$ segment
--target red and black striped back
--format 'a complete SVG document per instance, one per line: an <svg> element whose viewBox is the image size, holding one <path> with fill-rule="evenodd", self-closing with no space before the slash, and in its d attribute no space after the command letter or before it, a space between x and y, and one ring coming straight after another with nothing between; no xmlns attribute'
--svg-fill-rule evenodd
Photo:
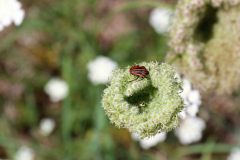
<svg viewBox="0 0 240 160"><path fill-rule="evenodd" d="M149 75L149 73L147 69L143 66L137 66L139 65L135 66L132 66L129 71L131 72L129 73L135 76L142 77L147 77L145 76Z"/></svg>

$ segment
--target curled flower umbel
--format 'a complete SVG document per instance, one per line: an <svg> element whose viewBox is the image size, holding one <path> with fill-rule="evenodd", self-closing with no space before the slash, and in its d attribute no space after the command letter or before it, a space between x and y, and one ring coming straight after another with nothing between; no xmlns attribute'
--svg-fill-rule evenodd
<svg viewBox="0 0 240 160"><path fill-rule="evenodd" d="M152 62L148 63L144 62L139 64L141 66L145 66L149 73L148 78L143 78L137 81L130 81L137 78L129 73L130 66L126 69L119 69L115 70L112 77L111 76L110 85L104 91L102 102L102 106L109 118L111 123L114 123L117 127L121 127L126 128L132 133L138 133L141 138L150 137L155 135L164 131L169 131L177 127L180 116L180 112L182 111L184 103L182 97L179 95L182 91L181 83L179 79L175 75L176 73L170 65L163 63L160 65L157 63Z"/></svg>
<svg viewBox="0 0 240 160"><path fill-rule="evenodd" d="M202 91L209 90L214 90L219 93L231 93L240 85L240 74L239 70L240 66L240 47L239 43L240 31L239 33L240 25L240 0L182 0L178 2L174 17L174 23L170 31L170 40L169 45L171 49L167 56L167 60L171 60L177 54L182 56L174 63L179 74L182 74L192 81L194 87Z"/></svg>

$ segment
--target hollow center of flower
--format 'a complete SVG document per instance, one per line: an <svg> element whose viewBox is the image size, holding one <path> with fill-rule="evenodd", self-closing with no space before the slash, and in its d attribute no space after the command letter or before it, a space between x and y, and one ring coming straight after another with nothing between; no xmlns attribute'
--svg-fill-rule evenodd
<svg viewBox="0 0 240 160"><path fill-rule="evenodd" d="M127 97L127 96L124 97L124 101L125 100L130 104L135 106L139 106L140 103L143 103L148 104L153 100L154 96L157 91L157 88L155 88L150 84L148 85L143 89L136 92L131 96Z"/></svg>
<svg viewBox="0 0 240 160"><path fill-rule="evenodd" d="M209 5L207 5L206 8L206 10L203 17L198 24L195 30L194 34L195 40L196 38L199 42L203 42L205 43L209 40L210 40L213 35L213 28L215 23L217 23L217 13L218 9L213 7Z"/></svg>

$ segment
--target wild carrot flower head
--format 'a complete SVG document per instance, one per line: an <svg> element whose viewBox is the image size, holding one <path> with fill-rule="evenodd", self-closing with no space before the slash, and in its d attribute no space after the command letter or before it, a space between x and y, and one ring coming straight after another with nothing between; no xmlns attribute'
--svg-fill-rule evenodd
<svg viewBox="0 0 240 160"><path fill-rule="evenodd" d="M169 60L176 54L181 54L180 58L176 61L174 63L179 74L185 75L188 79L192 80L194 88L202 90L215 90L219 93L230 93L240 84L240 74L239 70L240 66L240 49L239 40L240 34L239 30L240 16L240 0L182 0L178 2L174 17L174 23L170 30L170 40L169 45L171 49L167 56Z"/></svg>
<svg viewBox="0 0 240 160"><path fill-rule="evenodd" d="M137 77L130 74L129 71L130 67L127 67L127 69L118 69L114 71L110 81L110 86L104 90L102 101L102 106L109 118L111 123L114 123L117 127L121 127L126 128L131 132L138 133L141 138L150 137L162 132L171 130L177 127L180 116L180 112L182 111L184 102L182 98L179 94L182 92L181 83L177 77L175 76L175 72L171 66L167 64L163 63L160 65L157 63L152 62L148 63L144 62L139 64L141 66L145 66L149 73L148 78L140 78L139 77L140 81L131 81ZM144 101L145 106L140 106L139 104L143 103Z"/></svg>

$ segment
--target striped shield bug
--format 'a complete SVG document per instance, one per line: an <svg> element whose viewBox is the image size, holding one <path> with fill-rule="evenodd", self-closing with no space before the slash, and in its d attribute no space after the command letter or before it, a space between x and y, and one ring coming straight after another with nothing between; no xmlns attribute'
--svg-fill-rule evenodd
<svg viewBox="0 0 240 160"><path fill-rule="evenodd" d="M145 76L149 75L149 73L147 69L143 66L135 65L137 66L132 66L129 71L131 75L138 77L134 80L131 81L134 81L136 80L140 77L149 79ZM141 80L143 80L142 78ZM130 80L129 82L131 82Z"/></svg>

